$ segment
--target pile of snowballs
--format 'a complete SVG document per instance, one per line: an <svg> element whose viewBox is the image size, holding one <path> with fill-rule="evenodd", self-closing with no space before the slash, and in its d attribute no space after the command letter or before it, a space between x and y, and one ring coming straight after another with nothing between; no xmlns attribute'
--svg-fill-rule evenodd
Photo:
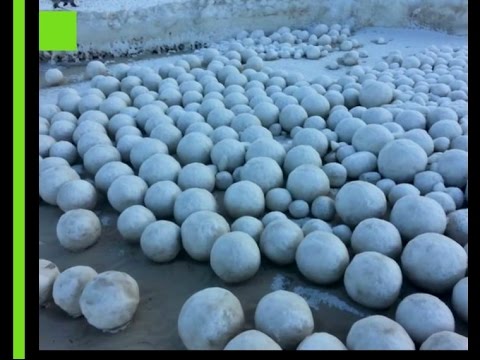
<svg viewBox="0 0 480 360"><path fill-rule="evenodd" d="M120 63L109 68L99 61L91 61L84 72L92 87L81 93L70 87L60 90L56 104L41 104L39 128L39 192L42 200L65 211L56 226L59 243L69 251L82 251L99 241L102 226L94 210L99 196L104 195L119 214L117 228L127 242L138 244L147 258L160 263L172 261L183 248L193 260L210 262L213 272L226 283L238 283L254 277L263 257L280 266L295 263L303 277L316 284L328 285L342 280L349 298L364 306L379 310L397 306L395 321L378 315L365 318L352 325L346 344L349 349L468 349L468 339L456 333L453 313L468 322L467 248L468 244L468 49L433 46L418 54L405 57L395 51L372 67L356 65L336 80L323 74L307 82L301 74L272 69L263 61L270 59L263 32L242 33L223 56L217 49L206 49L201 56L191 54L157 69ZM178 331L187 349L331 349L345 349L345 345L328 333L315 333L311 310L300 296L284 291L268 294L259 302L255 315L255 330L243 332L244 314L238 299L227 290L215 288L200 291L186 302L179 317ZM45 265L46 295L52 287L55 303L74 316L92 314L102 313L105 303L95 303L96 292L102 292L100 277L90 268L60 274L54 265ZM106 319L107 325L90 322L102 330L118 329L129 323L138 303L138 287L132 278L106 273L116 292L106 299L124 315L121 320ZM316 28L322 35L280 29L277 33L287 43L314 39L315 45L326 35L346 43L343 30L323 25ZM397 302L405 278L422 290ZM62 295L61 285L76 280L77 287ZM451 294L452 310L437 296ZM264 57L256 44L266 48Z"/></svg>

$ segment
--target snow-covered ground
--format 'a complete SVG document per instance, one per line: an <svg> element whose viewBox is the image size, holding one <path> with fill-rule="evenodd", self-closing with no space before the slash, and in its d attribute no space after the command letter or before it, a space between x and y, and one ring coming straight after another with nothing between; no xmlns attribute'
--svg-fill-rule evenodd
<svg viewBox="0 0 480 360"><path fill-rule="evenodd" d="M164 52L166 48L176 45L187 50L230 37L242 30L262 29L268 33L282 26L301 28L320 22L328 24L339 23L349 25L357 29L370 26L391 27L422 27L459 34L465 34L467 30L467 2L463 0L321 0L133 0L76 0L79 6L74 10L78 12L78 28L79 58L83 59L93 55L105 55L124 56L153 51ZM51 0L40 0L40 10L52 9Z"/></svg>

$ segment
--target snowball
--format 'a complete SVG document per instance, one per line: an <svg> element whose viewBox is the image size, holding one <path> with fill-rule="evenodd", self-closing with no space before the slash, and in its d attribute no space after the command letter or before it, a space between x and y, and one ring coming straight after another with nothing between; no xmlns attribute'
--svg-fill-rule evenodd
<svg viewBox="0 0 480 360"><path fill-rule="evenodd" d="M242 216L233 222L231 226L231 230L234 231L246 233L250 236L258 243L261 235L264 229L263 223L258 219L251 216Z"/></svg>
<svg viewBox="0 0 480 360"><path fill-rule="evenodd" d="M289 132L296 126L302 126L304 122L308 117L307 112L300 105L291 104L284 107L281 111L279 116L279 120L280 124L285 131Z"/></svg>
<svg viewBox="0 0 480 360"><path fill-rule="evenodd" d="M421 112L414 110L408 110L408 109L400 112L396 115L394 121L400 125L401 125L404 130L407 131L414 129L425 129L426 125L426 121L425 117Z"/></svg>
<svg viewBox="0 0 480 360"><path fill-rule="evenodd" d="M352 179L357 179L361 176L366 173L371 172L377 168L377 159L375 155L369 152L365 151L360 151L350 155L346 157L342 160L342 165L346 168L348 177Z"/></svg>
<svg viewBox="0 0 480 360"><path fill-rule="evenodd" d="M129 207L122 211L117 221L117 227L119 232L122 236L126 240L131 243L138 243L143 232L145 228L156 220L154 214L147 208L141 205L134 205Z"/></svg>
<svg viewBox="0 0 480 360"><path fill-rule="evenodd" d="M468 208L466 209L462 209L449 213L447 219L447 225L445 233L447 236L454 240L458 243L463 246L467 244L468 240Z"/></svg>
<svg viewBox="0 0 480 360"><path fill-rule="evenodd" d="M39 259L39 305L42 305L52 298L52 290L55 282L60 273L58 268L53 262L43 259Z"/></svg>
<svg viewBox="0 0 480 360"><path fill-rule="evenodd" d="M83 158L86 152L91 148L97 145L113 145L110 139L105 133L89 132L81 136L77 144L77 150L79 155Z"/></svg>
<svg viewBox="0 0 480 360"><path fill-rule="evenodd" d="M360 105L364 106L368 108L375 107L390 103L393 99L393 92L392 88L385 83L377 81L371 80L373 81L368 81L362 84L362 87L360 91L359 98Z"/></svg>
<svg viewBox="0 0 480 360"><path fill-rule="evenodd" d="M315 283L324 285L333 283L341 278L348 264L349 260L348 250L339 238L331 233L322 231L315 231L308 234L300 244L296 251L296 262L299 270L306 278Z"/></svg>
<svg viewBox="0 0 480 360"><path fill-rule="evenodd" d="M461 150L454 149L447 151L441 155L437 163L437 169L438 173L442 176L445 181L445 185L450 186L463 187L466 185L468 176L468 152Z"/></svg>
<svg viewBox="0 0 480 360"><path fill-rule="evenodd" d="M48 86L54 86L61 85L65 80L63 73L58 69L57 68L53 68L46 71L45 76L45 81Z"/></svg>
<svg viewBox="0 0 480 360"><path fill-rule="evenodd" d="M284 160L283 167L284 171L288 174L292 172L296 168L301 165L310 164L318 167L322 165L322 162L319 153L315 149L310 146L306 145L297 145L290 149L287 153Z"/></svg>
<svg viewBox="0 0 480 360"><path fill-rule="evenodd" d="M39 177L39 194L42 199L49 204L53 205L57 205L57 196L61 186L68 182L72 180L78 180L79 176L71 167L64 165L55 165L53 166L42 170L42 167L40 167L41 171ZM44 161L48 160L46 159L42 161L42 166Z"/></svg>
<svg viewBox="0 0 480 360"><path fill-rule="evenodd" d="M168 154L168 149L166 145L161 141L155 138L144 138L133 146L130 152L130 161L135 169L139 169L145 163L155 154L162 154L166 156L156 157L164 161L168 161L167 159L172 158L164 154ZM175 166L177 174L180 166L176 160L172 159L176 164ZM171 169L167 166L167 173ZM176 179L176 173L174 178ZM161 164L166 165L168 164Z"/></svg>
<svg viewBox="0 0 480 360"><path fill-rule="evenodd" d="M382 315L371 315L357 321L352 325L347 336L346 346L351 350L415 350L415 344L401 325L394 321Z"/></svg>
<svg viewBox="0 0 480 360"><path fill-rule="evenodd" d="M159 181L176 181L179 174L181 170L180 164L171 156L166 154L161 153L157 153L147 158L140 167L138 174L147 184L152 185ZM133 154L133 148L132 151Z"/></svg>
<svg viewBox="0 0 480 360"><path fill-rule="evenodd" d="M56 201L59 208L66 212L75 209L87 209L91 210L95 208L97 201L97 195L95 187L90 182L83 180L72 180L64 183L59 189Z"/></svg>
<svg viewBox="0 0 480 360"><path fill-rule="evenodd" d="M260 186L250 181L245 180L233 184L226 190L224 198L224 205L229 215L233 218L237 218L243 216L252 216L257 217L263 214L265 207L265 201L264 194Z"/></svg>
<svg viewBox="0 0 480 360"><path fill-rule="evenodd" d="M240 172L241 180L248 180L258 185L266 194L269 190L283 185L283 173L277 162L271 158L267 157L255 157L251 159L242 167Z"/></svg>
<svg viewBox="0 0 480 360"><path fill-rule="evenodd" d="M192 295L183 305L178 318L178 331L181 339L188 350L220 350L224 348L228 341L241 331L244 325L244 315L242 307L238 299L228 290L216 287L212 287L200 291Z"/></svg>
<svg viewBox="0 0 480 360"><path fill-rule="evenodd" d="M65 248L73 252L82 251L96 243L101 234L101 224L99 219L95 213L89 210L83 209L75 209L68 211L61 216L56 227L56 235L61 245Z"/></svg>
<svg viewBox="0 0 480 360"><path fill-rule="evenodd" d="M402 243L400 235L397 229L390 223L384 220L372 218L370 219L365 219L357 225L352 234L351 241L351 246L355 253L359 253L367 251L374 251L395 259L401 253L402 247Z"/></svg>
<svg viewBox="0 0 480 360"><path fill-rule="evenodd" d="M180 227L171 221L159 220L148 224L143 231L140 238L140 243L143 253L152 261L161 263L173 260L177 255L181 249L180 231Z"/></svg>
<svg viewBox="0 0 480 360"><path fill-rule="evenodd" d="M312 94L304 97L301 101L301 105L305 110L310 117L316 115L323 117L328 116L330 109L330 104L327 99L323 96L319 94Z"/></svg>
<svg viewBox="0 0 480 360"><path fill-rule="evenodd" d="M453 289L452 296L451 300L453 308L456 314L464 321L468 323L468 277L465 277L457 282Z"/></svg>
<svg viewBox="0 0 480 360"><path fill-rule="evenodd" d="M85 287L98 273L92 268L88 266L74 266L63 271L57 278L53 286L53 297L55 304L74 318L81 316L82 314L79 301L80 301L80 297Z"/></svg>
<svg viewBox="0 0 480 360"><path fill-rule="evenodd" d="M289 174L286 187L292 196L293 199L303 200L310 203L317 197L321 195L326 195L330 189L330 184L327 175L319 168L313 165L305 164L307 165L301 165L297 167Z"/></svg>
<svg viewBox="0 0 480 360"><path fill-rule="evenodd" d="M318 332L310 335L305 338L298 346L296 350L347 350L344 344L336 337L328 333L324 332Z"/></svg>
<svg viewBox="0 0 480 360"><path fill-rule="evenodd" d="M105 63L99 62L101 61L93 60L95 61L90 61L87 65L85 69L85 75L86 79L91 79L98 75L107 75L108 70L104 64Z"/></svg>
<svg viewBox="0 0 480 360"><path fill-rule="evenodd" d="M388 199L390 204L393 205L400 199L403 197L411 195L420 195L420 193L418 189L412 185L407 183L402 183L404 184L400 184L393 186L388 195Z"/></svg>
<svg viewBox="0 0 480 360"><path fill-rule="evenodd" d="M337 163L328 163L330 164L325 164L322 168L322 169L327 176L329 180L330 184L330 186L334 188L338 188L342 187L345 183L347 179L347 172L346 168L342 165Z"/></svg>
<svg viewBox="0 0 480 360"><path fill-rule="evenodd" d="M55 167L66 166L68 169L69 165L65 159L57 157L48 157L46 158L42 158L42 159L39 164L39 174L48 169Z"/></svg>
<svg viewBox="0 0 480 360"><path fill-rule="evenodd" d="M181 224L192 214L196 212L204 210L209 211L215 212L217 208L216 200L211 193L204 189L191 188L184 191L177 196L175 200L173 211L174 217L177 224Z"/></svg>
<svg viewBox="0 0 480 360"><path fill-rule="evenodd" d="M432 335L420 346L420 350L468 350L468 338L459 334L453 332L447 331L442 331Z"/></svg>
<svg viewBox="0 0 480 360"><path fill-rule="evenodd" d="M352 144L357 151L367 151L374 154L374 155L378 155L381 149L388 143L393 140L394 140L394 136L383 126L378 124L371 124L358 128L354 133L352 139Z"/></svg>
<svg viewBox="0 0 480 360"><path fill-rule="evenodd" d="M260 331L254 330L248 330L239 334L229 341L223 350L282 350L280 346L273 340L268 336Z"/></svg>
<svg viewBox="0 0 480 360"><path fill-rule="evenodd" d="M383 309L388 307L393 304L399 295L402 282L402 273L400 268L396 262L390 258L377 252L367 251L356 255L348 266L345 271L344 284L348 295L355 301L367 307L375 309ZM376 274L373 280L371 277L372 274Z"/></svg>
<svg viewBox="0 0 480 360"><path fill-rule="evenodd" d="M396 202L392 209L390 216L390 221L399 231L402 236L406 239L411 239L418 235L425 233L437 233L442 234L445 230L447 223L446 215L442 207L436 201L426 197L415 195L409 195L403 197Z"/></svg>
<svg viewBox="0 0 480 360"><path fill-rule="evenodd" d="M144 199L145 205L148 209L152 211L156 217L161 218L170 218L173 214L174 204L176 199L178 195L182 192L178 185L171 181L160 181L155 183L146 191Z"/></svg>
<svg viewBox="0 0 480 360"><path fill-rule="evenodd" d="M278 164L278 165L282 166L286 153L284 147L279 143L275 140L270 138L260 138L254 142L248 147L245 158L247 162L248 161L254 158L259 157L268 157L274 159Z"/></svg>
<svg viewBox="0 0 480 360"><path fill-rule="evenodd" d="M263 254L272 261L280 265L284 265L292 263L295 258L295 254L297 247L303 239L303 233L300 227L291 221L286 219L280 219L269 222L267 226L264 221L265 228L260 239L260 248Z"/></svg>
<svg viewBox="0 0 480 360"><path fill-rule="evenodd" d="M132 169L127 165L119 161L115 161L104 164L98 171L95 176L95 186L100 190L106 192L108 191L108 189L113 181L120 176L125 175L133 175L134 173Z"/></svg>
<svg viewBox="0 0 480 360"><path fill-rule="evenodd" d="M424 342L428 337L435 333L442 331L454 331L455 327L455 320L452 313L446 304L435 296L424 293L415 293L404 298L398 305L395 315L395 319L399 324L403 326L406 331L415 342L420 343Z"/></svg>
<svg viewBox="0 0 480 360"><path fill-rule="evenodd" d="M434 293L440 293L451 290L456 283L465 276L467 265L467 255L463 248L457 243L444 235L432 233L426 233L417 236L408 243L405 247L401 257L401 262L404 273L414 284L421 288L426 289Z"/></svg>
<svg viewBox="0 0 480 360"><path fill-rule="evenodd" d="M139 290L137 282L129 275L123 272L113 271L106 271L98 275L85 286L80 298L80 305L82 313L91 325L105 332L109 332L114 333L123 330L130 322L136 310L140 300Z"/></svg>
<svg viewBox="0 0 480 360"><path fill-rule="evenodd" d="M39 135L39 155L43 157L47 157L49 152L50 148L56 141L52 136L46 135ZM70 122L66 122L64 123L71 124ZM74 124L73 127L75 126Z"/></svg>
<svg viewBox="0 0 480 360"><path fill-rule="evenodd" d="M75 146L71 143L67 141L58 141L50 146L49 151L49 157L57 157L65 159L70 165L74 164L77 158L77 150Z"/></svg>
<svg viewBox="0 0 480 360"><path fill-rule="evenodd" d="M443 178L439 173L431 171L424 171L418 173L415 175L413 184L420 192L423 195L430 193L437 184L443 184Z"/></svg>
<svg viewBox="0 0 480 360"><path fill-rule="evenodd" d="M348 183L342 187L336 195L335 204L336 210L341 219L346 223L350 225L356 225L365 219L376 217L382 218L386 211L386 198L382 191L374 185L363 181L354 181Z"/></svg>
<svg viewBox="0 0 480 360"><path fill-rule="evenodd" d="M282 290L278 290L264 296L258 303L255 313L255 327L269 336L279 344L283 349L290 349L295 347L302 340L313 332L314 326L314 322L312 313L306 301L300 296L292 292Z"/></svg>
<svg viewBox="0 0 480 360"><path fill-rule="evenodd" d="M179 142L177 148L177 155L179 160L181 164L185 165L190 163L197 162L208 164L210 160L210 152L213 147L213 143L211 139L207 136L201 133L195 132L185 135Z"/></svg>
<svg viewBox="0 0 480 360"><path fill-rule="evenodd" d="M269 127L274 124L278 122L279 116L279 111L278 107L273 104L266 102L261 102L255 106L253 114L260 120L262 126Z"/></svg>
<svg viewBox="0 0 480 360"><path fill-rule="evenodd" d="M301 129L294 135L293 140L293 146L304 145L309 145L318 152L320 156L324 156L327 152L328 148L328 140L326 136L320 131L316 129L311 128Z"/></svg>
<svg viewBox="0 0 480 360"><path fill-rule="evenodd" d="M113 181L108 189L107 196L112 207L119 212L120 212L133 205L138 205L143 203L143 200L148 187L146 182L140 177L133 175L122 175L113 180Z"/></svg>
<svg viewBox="0 0 480 360"><path fill-rule="evenodd" d="M309 214L309 205L306 201L302 200L295 200L290 203L290 204L288 208L290 214L293 218L298 219L307 217Z"/></svg>
<svg viewBox="0 0 480 360"><path fill-rule="evenodd" d="M210 154L211 159L213 164L216 165L219 171L232 171L239 167L243 165L245 160L245 145L236 140L232 139L225 139L216 143L213 147Z"/></svg>

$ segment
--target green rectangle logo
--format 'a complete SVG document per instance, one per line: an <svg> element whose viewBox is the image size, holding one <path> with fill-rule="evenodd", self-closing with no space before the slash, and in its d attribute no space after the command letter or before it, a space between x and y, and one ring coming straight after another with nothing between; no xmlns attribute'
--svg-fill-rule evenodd
<svg viewBox="0 0 480 360"><path fill-rule="evenodd" d="M77 51L77 12L73 11L39 11L39 45L40 51Z"/></svg>

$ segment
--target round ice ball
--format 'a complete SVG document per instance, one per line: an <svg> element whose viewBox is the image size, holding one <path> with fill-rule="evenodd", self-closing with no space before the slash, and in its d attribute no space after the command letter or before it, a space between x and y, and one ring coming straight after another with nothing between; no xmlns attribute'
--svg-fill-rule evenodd
<svg viewBox="0 0 480 360"><path fill-rule="evenodd" d="M188 216L181 225L181 235L183 247L192 258L199 261L205 261L210 258L212 247L218 238L230 231L230 227L227 221L220 215L212 211L197 211Z"/></svg>
<svg viewBox="0 0 480 360"><path fill-rule="evenodd" d="M329 284L333 283L341 278L349 262L349 256L347 248L340 239L331 233L322 231L314 231L307 235L301 242L297 248L296 253L296 261L299 271L308 279L318 284Z"/></svg>
<svg viewBox="0 0 480 360"><path fill-rule="evenodd" d="M169 155L161 153L156 153L145 160L139 169L138 176L144 180L147 184L151 185L159 181L176 181L179 174L181 170L181 166L176 159Z"/></svg>
<svg viewBox="0 0 480 360"><path fill-rule="evenodd" d="M229 341L242 330L245 322L243 310L241 304L237 298L228 290L216 287L203 289L189 297L182 307L178 320L178 332L181 339L188 350L220 350L224 348Z"/></svg>
<svg viewBox="0 0 480 360"><path fill-rule="evenodd" d="M383 309L388 307L394 303L399 295L402 283L402 271L396 262L390 258L377 252L367 251L356 255L348 266L345 271L344 282L345 288L349 296L355 301L367 307L375 309Z"/></svg>
<svg viewBox="0 0 480 360"><path fill-rule="evenodd" d="M53 166L44 170L40 172L39 179L39 194L42 199L49 204L53 205L57 205L57 196L60 189L62 185L72 180L78 180L79 176L71 167L63 165L58 166Z"/></svg>
<svg viewBox="0 0 480 360"><path fill-rule="evenodd" d="M201 133L194 132L186 135L179 141L177 148L177 155L179 160L181 164L185 165L194 162L198 162L206 164L210 163L210 152L213 147L213 143L211 139L207 136Z"/></svg>
<svg viewBox="0 0 480 360"><path fill-rule="evenodd" d="M351 246L355 253L359 253L367 251L374 251L392 258L399 256L402 250L402 240L399 232L393 224L384 220L375 218L370 218L362 221L356 226L352 234L351 241Z"/></svg>
<svg viewBox="0 0 480 360"><path fill-rule="evenodd" d="M467 244L468 240L468 208L454 211L448 214L447 221L447 226L444 234L451 238L463 246Z"/></svg>
<svg viewBox="0 0 480 360"><path fill-rule="evenodd" d="M261 258L260 251L256 242L252 237L245 233L237 231L233 231L222 235L215 240L211 249L210 258L210 264L214 272L224 281L228 283L235 283L244 281L254 276L260 266Z"/></svg>
<svg viewBox="0 0 480 360"><path fill-rule="evenodd" d="M407 139L399 139L391 142L384 146L380 151L378 157L378 168L380 173L385 177L393 180L397 182L412 182L416 174L426 169L427 161L427 155L421 147L412 141Z"/></svg>
<svg viewBox="0 0 480 360"><path fill-rule="evenodd" d="M213 164L216 165L219 171L232 171L239 167L243 165L245 161L245 151L246 153L245 145L237 140L233 139L225 139L216 143L213 147L210 154L211 159Z"/></svg>
<svg viewBox="0 0 480 360"><path fill-rule="evenodd" d="M468 324L468 277L465 277L457 282L453 289L452 296L451 300L453 308L456 314L464 321Z"/></svg>
<svg viewBox="0 0 480 360"><path fill-rule="evenodd" d="M215 173L206 165L199 163L190 163L181 169L178 174L178 183L179 187L183 190L190 188L202 188L207 190L211 192L215 186Z"/></svg>
<svg viewBox="0 0 480 360"><path fill-rule="evenodd" d="M223 350L282 350L281 348L275 341L265 334L257 330L248 330L239 334L229 341Z"/></svg>
<svg viewBox="0 0 480 360"><path fill-rule="evenodd" d="M445 151L440 157L437 163L437 171L443 178L447 186L463 187L466 185L468 176L468 152L461 150L454 149Z"/></svg>
<svg viewBox="0 0 480 360"><path fill-rule="evenodd" d="M139 169L149 158L156 154L161 154L168 155L168 149L166 145L161 141L155 138L143 138L133 146L130 152L129 158L131 163L135 169ZM166 157L162 157L163 160Z"/></svg>
<svg viewBox="0 0 480 360"><path fill-rule="evenodd" d="M305 165L301 165L295 168L288 176L286 187L292 196L293 199L299 200L303 200L310 203L317 197L321 195L326 195L330 189L330 185L328 177L321 169L314 165L307 164Z"/></svg>
<svg viewBox="0 0 480 360"><path fill-rule="evenodd" d="M406 277L416 285L433 293L441 293L451 290L456 283L465 276L467 268L467 255L463 248L457 243L451 239L443 235L434 233L424 233L413 238L405 247L401 257L401 263L403 271Z"/></svg>
<svg viewBox="0 0 480 360"><path fill-rule="evenodd" d="M426 293L415 293L404 298L398 305L395 315L395 319L399 324L403 326L406 331L415 342L420 343L424 342L429 336L440 331L454 331L455 327L455 321L452 313L448 306L437 297Z"/></svg>
<svg viewBox="0 0 480 360"><path fill-rule="evenodd" d="M336 337L328 333L324 332L318 332L310 335L305 338L298 346L296 350L347 350L344 344Z"/></svg>
<svg viewBox="0 0 480 360"><path fill-rule="evenodd" d="M180 228L178 225L172 222L164 220L153 222L146 226L141 235L140 242L141 248L144 254L152 261L161 263L168 262L174 259L181 249Z"/></svg>
<svg viewBox="0 0 480 360"><path fill-rule="evenodd" d="M105 65L105 64L100 61L94 60L95 61L90 61L87 65L85 69L85 75L86 79L91 79L98 75L107 75L108 70L107 69Z"/></svg>
<svg viewBox="0 0 480 360"><path fill-rule="evenodd" d="M121 157L120 152L113 146L105 144L99 144L94 146L93 146L84 154L83 159L84 167L89 173L94 174L104 165L109 162L116 161L120 161Z"/></svg>
<svg viewBox="0 0 480 360"><path fill-rule="evenodd" d="M257 217L263 214L265 207L265 198L262 189L256 184L250 181L245 181L245 180L233 184L226 190L224 198L224 205L229 215L233 218L237 218L243 216L252 216Z"/></svg>
<svg viewBox="0 0 480 360"><path fill-rule="evenodd" d="M117 221L117 227L119 232L125 240L131 243L138 243L143 232L146 227L150 224L156 221L155 215L147 208L141 205L132 205L122 211Z"/></svg>
<svg viewBox="0 0 480 360"><path fill-rule="evenodd" d="M63 83L65 79L63 74L59 69L55 68L46 71L45 76L45 80L48 86L55 86L59 85Z"/></svg>
<svg viewBox="0 0 480 360"><path fill-rule="evenodd" d="M79 301L82 293L85 287L98 273L92 268L88 266L74 266L63 271L57 278L53 286L53 297L55 304L74 318L81 316L82 314Z"/></svg>
<svg viewBox="0 0 480 360"><path fill-rule="evenodd" d="M138 205L143 203L143 200L148 187L145 181L140 177L133 175L123 175L118 177L113 181L108 189L107 196L112 207L116 210L120 212L133 205Z"/></svg>
<svg viewBox="0 0 480 360"><path fill-rule="evenodd" d="M184 222L187 217L196 212L204 210L209 211L215 212L217 210L217 206L216 201L214 197L211 193L204 189L191 188L184 191L177 196L174 204L173 213L176 223L180 225Z"/></svg>
<svg viewBox="0 0 480 360"><path fill-rule="evenodd" d="M334 188L338 188L342 187L345 183L347 179L347 171L345 167L341 164L337 163L329 163L322 166L322 169L327 176L330 182L330 186Z"/></svg>
<svg viewBox="0 0 480 360"><path fill-rule="evenodd" d="M394 139L394 135L383 126L378 124L369 124L359 128L355 132L352 139L352 144L357 151L367 151L374 154L374 155L378 155L380 151L386 144Z"/></svg>
<svg viewBox="0 0 480 360"><path fill-rule="evenodd" d="M60 273L58 268L53 262L43 259L39 259L39 305L42 305L52 298L52 292L55 281Z"/></svg>
<svg viewBox="0 0 480 360"><path fill-rule="evenodd" d="M133 170L126 164L122 162L118 161L115 161L104 164L96 173L95 178L95 185L100 191L107 192L110 186L114 180L120 176L125 175L134 175Z"/></svg>
<svg viewBox="0 0 480 360"><path fill-rule="evenodd" d="M305 121L308 117L308 115L304 108L298 105L291 104L284 107L281 111L279 116L279 120L280 124L285 131L289 132L296 126L302 126Z"/></svg>
<svg viewBox="0 0 480 360"><path fill-rule="evenodd" d="M281 187L283 184L283 173L281 168L276 161L271 158L261 156L263 157L255 157L247 161L247 163L240 169L240 176L241 180L251 181L259 186L262 190L265 193L274 188Z"/></svg>
<svg viewBox="0 0 480 360"><path fill-rule="evenodd" d="M97 201L97 193L95 187L89 182L85 180L72 180L63 184L60 188L57 195L57 206L65 212L74 209L87 209L91 210L95 208Z"/></svg>
<svg viewBox="0 0 480 360"><path fill-rule="evenodd" d="M61 245L65 248L73 252L82 251L96 243L101 234L101 222L95 213L90 210L82 209L76 209L68 211L61 216L56 227L56 235Z"/></svg>
<svg viewBox="0 0 480 360"><path fill-rule="evenodd" d="M50 146L49 153L49 157L59 157L64 159L69 163L67 164L73 165L77 159L77 150L75 146L71 143L67 141L58 141Z"/></svg>
<svg viewBox="0 0 480 360"><path fill-rule="evenodd" d="M264 296L259 302L255 311L255 327L269 336L275 341L284 349L291 349L296 347L298 343L313 332L314 326L314 322L312 313L306 301L300 296L292 292L282 290L278 290Z"/></svg>
<svg viewBox="0 0 480 360"><path fill-rule="evenodd" d="M245 233L252 237L258 244L259 241L264 228L262 221L254 217L250 216L242 216L234 221L231 226L231 231L237 231Z"/></svg>
<svg viewBox="0 0 480 360"><path fill-rule="evenodd" d="M389 104L393 99L393 92L392 88L385 83L379 81L375 81L367 81L362 84L362 88L360 90L359 99L360 105L368 108L373 107L377 107L382 105Z"/></svg>
<svg viewBox="0 0 480 360"><path fill-rule="evenodd" d="M300 227L290 220L284 219L279 219L271 222L266 225L260 239L260 248L263 254L272 261L280 265L284 265L292 263L295 259L295 254L298 246L303 239L303 233Z"/></svg>
<svg viewBox="0 0 480 360"><path fill-rule="evenodd" d="M420 350L468 350L468 338L459 334L449 331L442 331L432 335L420 346Z"/></svg>
<svg viewBox="0 0 480 360"><path fill-rule="evenodd" d="M390 221L399 231L402 236L406 239L411 239L418 235L425 233L436 233L443 234L447 225L447 218L445 212L440 204L434 200L426 197L415 195L407 195L398 200L393 207L390 214Z"/></svg>
<svg viewBox="0 0 480 360"><path fill-rule="evenodd" d="M338 192L335 199L335 205L337 213L344 222L349 225L355 226L363 220L370 218L381 218L385 214L387 207L386 199L384 194L379 188L374 185L364 181L353 181L344 185Z"/></svg>
<svg viewBox="0 0 480 360"><path fill-rule="evenodd" d="M292 197L290 193L287 189L281 188L273 188L267 192L265 199L267 208L272 211L280 211L285 212L289 206L292 201Z"/></svg>
<svg viewBox="0 0 480 360"><path fill-rule="evenodd" d="M113 333L123 330L130 322L136 310L140 300L139 289L137 282L131 276L126 273L117 271L107 271L99 274L85 286L80 298L80 305L82 313L90 324L100 330Z"/></svg>
<svg viewBox="0 0 480 360"><path fill-rule="evenodd" d="M322 165L322 161L319 154L315 149L308 145L297 145L290 149L287 153L284 160L283 167L284 171L289 174L296 168L301 165L310 164L318 167Z"/></svg>
<svg viewBox="0 0 480 360"><path fill-rule="evenodd" d="M354 323L348 332L346 344L350 350L415 350L415 344L401 325L394 321L382 315L372 315L359 320Z"/></svg>

